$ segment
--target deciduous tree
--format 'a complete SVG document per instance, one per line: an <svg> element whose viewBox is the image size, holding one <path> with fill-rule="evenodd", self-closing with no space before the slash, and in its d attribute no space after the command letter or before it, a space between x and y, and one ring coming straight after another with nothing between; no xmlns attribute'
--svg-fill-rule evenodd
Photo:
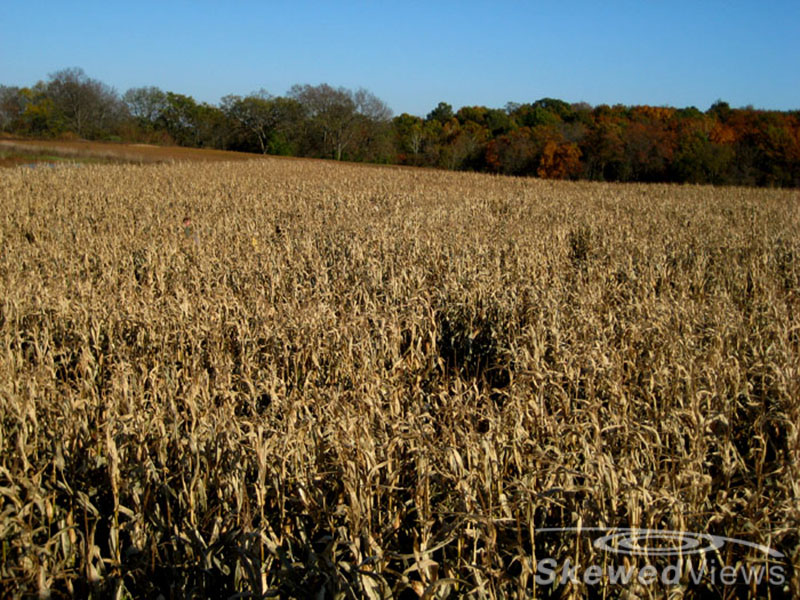
<svg viewBox="0 0 800 600"><path fill-rule="evenodd" d="M292 86L288 95L299 102L305 110L311 126L310 131L320 145L323 154L331 156L337 160L341 160L346 151L350 149L358 138L367 136L371 127L385 124L391 117L391 111L385 103L370 92L362 88L354 92L342 87L334 88L327 84L312 86L307 84Z"/></svg>
<svg viewBox="0 0 800 600"><path fill-rule="evenodd" d="M243 98L239 96L230 95L222 98L222 108L226 115L244 132L255 139L262 154L267 154L269 146L268 144L282 118L277 106L273 101L273 97L265 90L261 91Z"/></svg>
<svg viewBox="0 0 800 600"><path fill-rule="evenodd" d="M0 131L12 131L19 126L21 116L24 110L24 100L20 87L0 85Z"/></svg>
<svg viewBox="0 0 800 600"><path fill-rule="evenodd" d="M82 69L76 67L60 70L50 75L46 90L47 95L52 101L55 108L59 113L66 129L82 137L91 137L107 131L118 125L123 116L123 105L114 89L99 81L88 77Z"/></svg>
<svg viewBox="0 0 800 600"><path fill-rule="evenodd" d="M157 87L153 86L142 87L132 88L126 91L122 98L131 116L137 119L140 125L149 128L154 127L160 117L168 107L167 94Z"/></svg>

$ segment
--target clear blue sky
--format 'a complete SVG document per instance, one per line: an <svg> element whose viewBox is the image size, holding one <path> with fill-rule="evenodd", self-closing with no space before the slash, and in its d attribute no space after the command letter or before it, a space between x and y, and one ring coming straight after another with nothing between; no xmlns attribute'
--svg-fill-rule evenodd
<svg viewBox="0 0 800 600"><path fill-rule="evenodd" d="M458 108L467 104L502 108L508 101L529 102L547 96L574 102L695 106L704 110L718 98L737 106L787 110L800 108L800 0L707 1L595 0L417 2L203 1L70 1L4 0L0 5L0 85L31 85L62 68L77 66L121 92L133 86L153 85L215 104L227 93L246 94L261 88L282 96L294 82L366 88L387 102L396 113L426 114L441 100Z"/></svg>

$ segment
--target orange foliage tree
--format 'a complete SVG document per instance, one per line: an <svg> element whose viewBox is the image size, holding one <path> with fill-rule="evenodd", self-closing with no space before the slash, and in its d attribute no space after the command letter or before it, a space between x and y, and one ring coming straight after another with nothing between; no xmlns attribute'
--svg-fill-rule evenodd
<svg viewBox="0 0 800 600"><path fill-rule="evenodd" d="M552 141L548 141L544 147L537 172L538 176L543 178L560 179L564 179L577 175L581 170L581 164L580 162L581 152L577 145L573 143L559 143Z"/></svg>

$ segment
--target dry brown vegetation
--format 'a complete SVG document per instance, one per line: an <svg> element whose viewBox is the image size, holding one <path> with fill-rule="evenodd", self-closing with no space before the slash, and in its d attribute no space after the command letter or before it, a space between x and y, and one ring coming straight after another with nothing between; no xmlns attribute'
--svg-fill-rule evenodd
<svg viewBox="0 0 800 600"><path fill-rule="evenodd" d="M108 143L80 140L42 140L0 139L0 167L16 167L20 165L66 161L86 162L133 163L155 163L193 161L206 162L259 160L259 155L230 151L137 144Z"/></svg>
<svg viewBox="0 0 800 600"><path fill-rule="evenodd" d="M799 482L800 228L798 198L788 191L567 183L263 158L260 162L5 170L0 177L0 520L2 596L124 597L441 598L790 596L800 594ZM737 587L694 584L533 586L538 559L609 562L585 535L541 533L541 527L652 527L723 535L769 546L785 555L785 584ZM766 559L757 549L725 547L719 563L750 564ZM180 222L190 214L196 231L187 236Z"/></svg>

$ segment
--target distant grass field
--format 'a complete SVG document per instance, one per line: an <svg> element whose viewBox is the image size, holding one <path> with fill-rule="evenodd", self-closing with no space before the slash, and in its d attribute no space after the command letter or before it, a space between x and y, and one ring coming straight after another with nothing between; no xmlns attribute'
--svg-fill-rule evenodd
<svg viewBox="0 0 800 600"><path fill-rule="evenodd" d="M184 161L214 162L219 161L237 161L259 159L259 155L227 151L138 144L109 143L86 141L37 140L0 139L0 167L14 167L22 165L68 161L80 163L150 163Z"/></svg>
<svg viewBox="0 0 800 600"><path fill-rule="evenodd" d="M16 167L30 167L28 168L54 166L58 164L98 164L128 162L116 159L87 156L67 156L49 153L44 148L40 151L12 150L0 150L0 168L7 167L11 168Z"/></svg>
<svg viewBox="0 0 800 600"><path fill-rule="evenodd" d="M247 162L104 165L3 170L0 186L0 597L238 598L687 598L800 597L800 206L796 193L781 190L574 183L261 157ZM624 527L713 534L771 548L778 558L754 546L729 544L705 555L713 572L694 579L682 568L676 580L615 582L591 574L536 585L536 573L546 564L666 569L676 557L619 554L596 545L586 529ZM724 567L774 569L761 583L719 579ZM144 147L153 160L195 154Z"/></svg>

